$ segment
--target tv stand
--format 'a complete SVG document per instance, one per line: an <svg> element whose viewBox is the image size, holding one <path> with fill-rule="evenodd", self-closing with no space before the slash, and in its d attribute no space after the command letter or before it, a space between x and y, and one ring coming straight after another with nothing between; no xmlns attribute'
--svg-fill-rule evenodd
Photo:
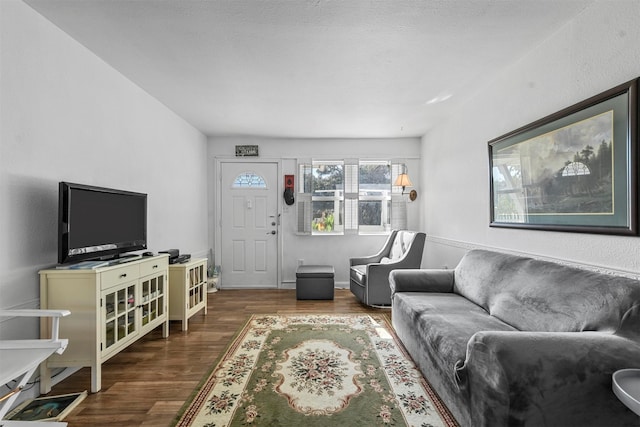
<svg viewBox="0 0 640 427"><path fill-rule="evenodd" d="M124 263L95 268L75 269L50 269L40 271L40 304L42 309L68 309L72 315L60 320L59 336L69 340L69 344L64 354L54 355L41 364L41 393L46 395L51 389L50 369L60 367L91 367L91 392L98 392L101 388L101 365L106 361L157 327L162 326L163 337L169 337L169 310L168 255L164 255L124 259ZM41 331L47 331L46 327L41 327Z"/></svg>

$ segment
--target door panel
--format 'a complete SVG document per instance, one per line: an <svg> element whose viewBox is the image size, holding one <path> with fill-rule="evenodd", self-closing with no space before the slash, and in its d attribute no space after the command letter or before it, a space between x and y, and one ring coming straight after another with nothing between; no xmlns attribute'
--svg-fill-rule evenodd
<svg viewBox="0 0 640 427"><path fill-rule="evenodd" d="M254 255L255 253L255 270L263 272L267 271L267 267L268 255L267 249L268 245L266 241L256 241L255 244Z"/></svg>
<svg viewBox="0 0 640 427"><path fill-rule="evenodd" d="M221 162L221 178L221 287L226 288L245 288L254 287L277 288L278 242L277 206L278 200L277 163L251 163Z"/></svg>
<svg viewBox="0 0 640 427"><path fill-rule="evenodd" d="M245 271L245 240L239 241L232 241L233 248L232 255L233 256L232 260L233 272L239 272L241 273Z"/></svg>
<svg viewBox="0 0 640 427"><path fill-rule="evenodd" d="M255 222L255 226L256 230L260 229L266 232L268 215L267 208L267 198L260 196L256 196L254 200L255 210L255 217L254 215Z"/></svg>
<svg viewBox="0 0 640 427"><path fill-rule="evenodd" d="M245 218L244 213L245 201L245 197L240 197L234 196L232 201L233 209L232 219L234 228L244 228L244 224Z"/></svg>

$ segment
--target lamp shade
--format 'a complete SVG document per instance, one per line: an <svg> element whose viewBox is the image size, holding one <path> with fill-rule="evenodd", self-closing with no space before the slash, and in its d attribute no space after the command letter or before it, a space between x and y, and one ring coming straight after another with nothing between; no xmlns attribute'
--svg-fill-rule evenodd
<svg viewBox="0 0 640 427"><path fill-rule="evenodd" d="M408 187L412 187L413 185L410 179L406 173L403 173L398 175L394 183L394 186Z"/></svg>

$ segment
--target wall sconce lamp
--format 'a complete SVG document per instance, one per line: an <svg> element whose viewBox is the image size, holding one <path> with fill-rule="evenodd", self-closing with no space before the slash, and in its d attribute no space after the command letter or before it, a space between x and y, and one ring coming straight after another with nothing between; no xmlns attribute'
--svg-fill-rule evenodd
<svg viewBox="0 0 640 427"><path fill-rule="evenodd" d="M406 187L412 187L413 185L405 169L401 174L399 174L394 182L394 186L402 187L402 194L404 196ZM414 201L417 197L417 191L412 189L409 193L409 197L410 201Z"/></svg>

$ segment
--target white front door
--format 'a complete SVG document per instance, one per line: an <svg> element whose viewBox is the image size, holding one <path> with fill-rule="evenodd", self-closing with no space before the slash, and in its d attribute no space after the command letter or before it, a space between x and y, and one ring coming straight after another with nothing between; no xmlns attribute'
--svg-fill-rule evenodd
<svg viewBox="0 0 640 427"><path fill-rule="evenodd" d="M251 163L221 162L221 288L277 288L278 242L278 163Z"/></svg>

